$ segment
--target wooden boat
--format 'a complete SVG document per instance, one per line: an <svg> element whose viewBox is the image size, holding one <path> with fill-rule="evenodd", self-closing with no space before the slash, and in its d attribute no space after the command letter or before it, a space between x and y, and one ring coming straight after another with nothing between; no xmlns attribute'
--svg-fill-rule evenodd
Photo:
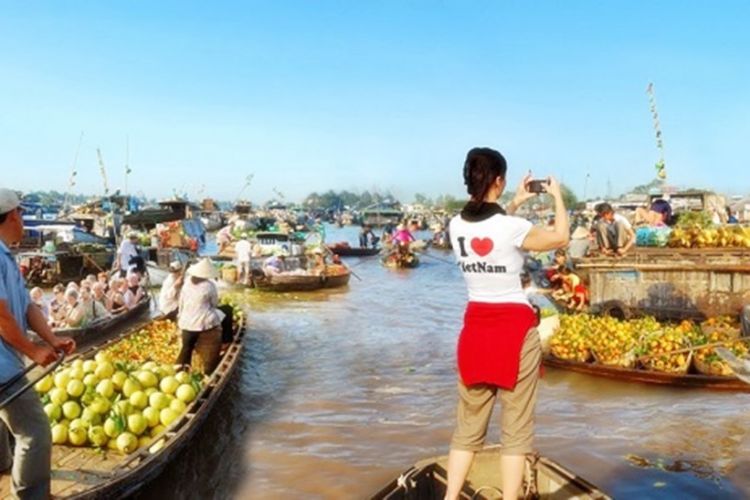
<svg viewBox="0 0 750 500"><path fill-rule="evenodd" d="M328 245L327 248L333 253L342 257L358 257L373 256L380 253L380 248L351 247L347 245Z"/></svg>
<svg viewBox="0 0 750 500"><path fill-rule="evenodd" d="M735 377L729 376L715 376L689 373L683 374L674 374L641 369L635 369L592 363L564 360L551 355L546 355L543 361L545 366L562 369L595 376L610 378L622 381L667 385L691 388L696 388L725 391L750 392L750 385L743 382Z"/></svg>
<svg viewBox="0 0 750 500"><path fill-rule="evenodd" d="M382 260L383 265L388 268L397 269L409 269L418 267L420 262L418 256L414 254L411 254L411 260L401 259L391 259L387 257Z"/></svg>
<svg viewBox="0 0 750 500"><path fill-rule="evenodd" d="M225 351L219 365L211 376L207 378L202 389L183 415L168 426L163 433L153 439L154 444L164 438L164 445L152 453L149 448L142 448L129 455L89 448L54 445L52 453L52 472L51 493L54 498L88 499L116 499L131 496L160 474L164 468L191 440L218 400L238 365L245 335L245 324L239 324L236 329L233 341ZM131 330L97 347L92 348L76 357L91 358L99 351L117 342L136 330ZM0 498L10 497L10 476L5 474L0 477Z"/></svg>
<svg viewBox="0 0 750 500"><path fill-rule="evenodd" d="M253 278L253 283L258 289L273 292L285 292L308 291L318 290L328 288L335 288L347 285L350 279L351 273L348 269L343 273L332 275L303 275L287 274L261 275L257 273Z"/></svg>
<svg viewBox="0 0 750 500"><path fill-rule="evenodd" d="M553 461L543 457L527 457L526 477L524 481L524 498L567 499L610 499L610 497L592 484ZM443 500L447 484L447 455L421 461L406 471L373 496L371 500L395 500L405 499ZM500 486L500 446L492 446L478 452L460 496L463 499L501 499Z"/></svg>
<svg viewBox="0 0 750 500"><path fill-rule="evenodd" d="M145 313L149 311L150 303L150 296L146 296L132 309L123 312L117 315L104 318L91 322L87 326L79 328L59 328L54 330L56 335L71 337L78 343L83 342L87 344L95 343L96 339L104 336L114 328L136 319Z"/></svg>

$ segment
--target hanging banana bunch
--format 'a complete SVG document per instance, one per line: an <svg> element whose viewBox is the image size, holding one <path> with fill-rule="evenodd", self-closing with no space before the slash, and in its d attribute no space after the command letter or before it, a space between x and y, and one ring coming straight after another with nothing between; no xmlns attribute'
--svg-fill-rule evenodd
<svg viewBox="0 0 750 500"><path fill-rule="evenodd" d="M664 157L664 152L662 135L656 103L653 83L649 83L647 90L650 108L652 114L656 140L656 144L659 151L659 159L656 163L655 166L657 178L661 180L666 180L666 167Z"/></svg>

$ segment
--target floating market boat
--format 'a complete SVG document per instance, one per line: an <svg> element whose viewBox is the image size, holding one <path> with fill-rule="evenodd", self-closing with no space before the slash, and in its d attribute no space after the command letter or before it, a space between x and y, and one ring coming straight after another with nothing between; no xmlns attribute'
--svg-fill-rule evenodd
<svg viewBox="0 0 750 500"><path fill-rule="evenodd" d="M383 258L382 262L385 267L395 269L409 269L418 267L420 263L418 256L414 254L410 254L404 258L399 259L388 256Z"/></svg>
<svg viewBox="0 0 750 500"><path fill-rule="evenodd" d="M284 274L262 275L258 272L253 278L253 283L255 287L261 290L273 292L286 292L309 291L331 288L336 288L346 286L350 280L351 272L342 266L335 266L343 269L334 273L322 275L290 274Z"/></svg>
<svg viewBox="0 0 750 500"><path fill-rule="evenodd" d="M116 499L131 496L160 474L164 468L191 440L218 400L238 365L245 335L245 325L243 321L237 327L232 341L224 352L218 366L212 375L206 379L200 391L184 413L174 421L160 434L153 439L154 443L164 443L160 446L143 447L128 455L109 451L101 451L94 448L53 445L51 493L54 498L89 499ZM90 350L76 357L90 359L98 352L118 342L137 330L133 330ZM0 498L10 498L10 474L3 474L0 478Z"/></svg>
<svg viewBox="0 0 750 500"><path fill-rule="evenodd" d="M524 498L575 499L610 499L611 497L586 480L551 460L543 457L528 457L524 482ZM447 455L420 461L370 498L374 500L395 500L405 499L443 500L447 485ZM461 499L501 499L500 473L500 446L489 446L477 454L461 493Z"/></svg>
<svg viewBox="0 0 750 500"><path fill-rule="evenodd" d="M644 369L628 368L603 364L560 359L552 355L546 355L543 360L545 366L567 370L594 376L610 378L622 381L666 385L690 388L706 389L724 391L750 392L750 384L745 383L733 376L724 376L687 373L670 373Z"/></svg>
<svg viewBox="0 0 750 500"><path fill-rule="evenodd" d="M63 336L72 337L78 344L85 343L89 345L97 343L96 341L109 333L115 328L139 317L150 310L150 296L145 296L134 308L113 316L106 317L93 321L84 327L78 328L59 328L54 330L55 334Z"/></svg>
<svg viewBox="0 0 750 500"><path fill-rule="evenodd" d="M31 286L52 286L59 282L78 281L90 274L95 274L110 267L115 253L109 248L90 245L83 245L79 248L49 252L43 251L20 252L16 256L16 260L25 276L27 283Z"/></svg>
<svg viewBox="0 0 750 500"><path fill-rule="evenodd" d="M380 253L380 248L352 247L347 244L335 244L333 245L327 245L327 248L333 253L342 257L358 257L373 256Z"/></svg>

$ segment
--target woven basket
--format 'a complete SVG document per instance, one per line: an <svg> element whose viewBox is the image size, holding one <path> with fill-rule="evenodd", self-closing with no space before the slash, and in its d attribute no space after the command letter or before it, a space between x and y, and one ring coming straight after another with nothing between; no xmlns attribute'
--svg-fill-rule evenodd
<svg viewBox="0 0 750 500"><path fill-rule="evenodd" d="M693 365L698 372L705 375L733 377L733 373L730 367L725 362L718 360L709 363L701 360L697 357L693 357Z"/></svg>
<svg viewBox="0 0 750 500"><path fill-rule="evenodd" d="M674 369L661 369L657 366L660 356L648 359L642 362L643 367L648 370L653 371L664 373L679 374L686 374L689 370L692 364L693 357L693 353L692 351L687 354L686 360L684 364L678 368Z"/></svg>
<svg viewBox="0 0 750 500"><path fill-rule="evenodd" d="M221 269L222 278L223 280L230 283L234 283L237 281L237 277L238 273L237 268L233 267L225 267Z"/></svg>
<svg viewBox="0 0 750 500"><path fill-rule="evenodd" d="M619 358L615 359L603 359L598 355L594 349L591 350L594 361L599 364L607 366L614 366L626 368L634 368L636 364L636 357L633 349Z"/></svg>

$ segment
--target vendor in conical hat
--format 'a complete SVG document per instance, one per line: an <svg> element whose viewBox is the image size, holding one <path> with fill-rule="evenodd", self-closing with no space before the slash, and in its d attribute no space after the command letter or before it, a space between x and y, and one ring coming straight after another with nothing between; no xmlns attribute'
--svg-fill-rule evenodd
<svg viewBox="0 0 750 500"><path fill-rule="evenodd" d="M178 325L182 332L182 348L175 363L185 366L191 365L193 349L197 352L203 363L203 369L206 374L210 374L218 366L222 339L221 323L225 315L218 308L218 292L214 280L219 274L209 258L204 258L188 268L187 273L188 278L185 282L180 293L178 316Z"/></svg>

